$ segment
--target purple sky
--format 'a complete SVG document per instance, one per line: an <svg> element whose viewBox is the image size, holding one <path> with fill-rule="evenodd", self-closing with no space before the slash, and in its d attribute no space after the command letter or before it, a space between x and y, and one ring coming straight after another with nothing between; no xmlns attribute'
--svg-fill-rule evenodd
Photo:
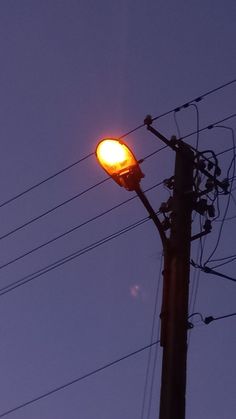
<svg viewBox="0 0 236 419"><path fill-rule="evenodd" d="M235 37L236 1L189 1L123 0L116 2L105 0L0 0L0 71L1 203L96 149L97 142L105 135L119 136L140 124L148 113L156 116L235 78L236 72ZM0 414L69 381L150 343L155 297L158 284L162 249L154 224L148 223L1 297L0 312L0 364ZM142 416L142 404L148 355L146 351L79 383L7 416L13 419L153 419L158 417L161 358L159 348L150 416L147 402ZM196 326L191 333L188 360L187 419L234 419L236 407L235 388L236 356L235 317L201 327L195 317ZM5 263L132 196L110 180L40 220L0 241L0 265ZM67 236L1 270L1 288L146 216L142 204L136 199ZM93 156L1 209L1 236L105 178ZM219 316L236 312L236 283L201 273L194 310L206 315ZM207 97L199 105L200 127L217 121L235 112L236 83ZM145 189L173 175L174 156L171 150L165 150L144 162L141 170L146 174L141 186ZM139 159L160 147L160 142L143 128L125 139ZM199 142L200 149L212 149L217 153L232 146L231 131L223 129L202 132ZM235 254L235 219L225 222L216 258ZM182 135L196 130L196 112L192 106L176 114ZM173 113L157 121L156 127L168 137L177 133ZM147 194L156 211L169 194L162 186ZM207 259L216 242L220 223L214 223L211 235L207 238L203 258ZM222 177L226 176L232 153L220 157ZM235 264L231 263L220 268L222 272L235 277ZM228 217L236 215L236 201L231 199ZM228 197L221 196L220 209L223 214ZM190 295L198 279L192 271ZM199 241L192 246L192 257L196 259ZM235 118L224 123L235 129ZM193 136L187 140L194 145L197 138ZM193 227L198 232L198 216ZM154 327L157 334L158 316Z"/></svg>

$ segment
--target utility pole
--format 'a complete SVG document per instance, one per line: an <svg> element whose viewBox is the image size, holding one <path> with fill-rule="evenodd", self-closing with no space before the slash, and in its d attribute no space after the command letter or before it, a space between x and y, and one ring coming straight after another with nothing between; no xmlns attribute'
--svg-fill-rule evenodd
<svg viewBox="0 0 236 419"><path fill-rule="evenodd" d="M97 146L96 155L99 162L108 175L112 177L116 183L130 191L135 191L148 212L159 232L163 247L164 257L163 292L161 315L161 344L163 351L160 408L159 419L185 419L185 403L187 364L188 301L189 297L190 255L191 241L202 237L211 232L211 222L209 218L213 218L215 212L213 204L208 202L203 196L214 191L218 192L218 187L227 195L229 183L228 179L220 181L216 178L221 174L216 157L213 162L205 155L209 150L200 152L182 141L175 138L169 140L152 126L153 118L148 114L143 122L151 132L176 154L174 178L169 180L173 195L172 199L165 204L161 213L170 212L170 218L166 217L162 223L140 187L140 182L143 176L137 160L127 145L119 139L103 139ZM206 214L207 218L203 226L203 230L191 237L192 211L197 211L201 216ZM207 179L204 190L200 190L198 185L194 185L194 169L202 173ZM170 235L166 237L165 230L170 228ZM214 167L214 173L209 173Z"/></svg>
<svg viewBox="0 0 236 419"><path fill-rule="evenodd" d="M189 287L190 263L191 225L191 221L193 206L193 182L194 154L188 146L180 143L179 148L176 154L172 209L170 238L167 246L164 252L163 295L161 317L162 324L161 329L161 344L163 348L162 373L160 405L160 410L159 419L185 419L185 407L187 348L188 301Z"/></svg>
<svg viewBox="0 0 236 419"><path fill-rule="evenodd" d="M219 188L227 195L229 183L228 178L220 182L217 178L221 172L216 158L214 163L204 155L204 151L200 152L182 141L173 138L169 140L152 126L152 117L148 114L144 121L148 130L176 153L175 169L172 202L166 212L171 212L170 221L170 236L164 246L163 296L161 314L161 345L163 349L160 407L159 419L185 419L185 404L187 361L188 302L189 294L190 258L191 241L211 233L211 223L208 217L214 217L214 208L212 204L208 205L207 200L201 198L210 192ZM192 210L196 211L201 215L206 214L207 218L201 232L191 237ZM207 179L204 191L193 191L194 185L193 173L194 169L201 172ZM209 173L214 166L214 174Z"/></svg>

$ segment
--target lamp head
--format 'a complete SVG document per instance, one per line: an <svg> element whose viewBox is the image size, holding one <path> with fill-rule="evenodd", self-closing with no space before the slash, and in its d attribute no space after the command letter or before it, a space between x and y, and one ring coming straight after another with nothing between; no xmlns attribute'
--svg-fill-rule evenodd
<svg viewBox="0 0 236 419"><path fill-rule="evenodd" d="M139 164L133 153L125 143L118 139L110 138L106 138L101 140L97 146L95 153L99 163L109 176L110 176L120 185L131 191L137 189L141 180L144 176L139 166Z"/></svg>

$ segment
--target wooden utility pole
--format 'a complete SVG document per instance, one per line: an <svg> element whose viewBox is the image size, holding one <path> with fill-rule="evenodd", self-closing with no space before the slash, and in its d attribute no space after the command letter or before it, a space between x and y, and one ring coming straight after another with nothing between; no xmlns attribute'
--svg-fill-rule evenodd
<svg viewBox="0 0 236 419"><path fill-rule="evenodd" d="M167 247L164 253L163 296L161 318L162 322L161 333L161 344L163 348L162 375L159 419L185 419L185 413L186 372L187 352L187 336L189 283L190 263L191 226L193 191L193 180L194 154L187 145L180 143L176 155L171 222L171 232Z"/></svg>
<svg viewBox="0 0 236 419"><path fill-rule="evenodd" d="M164 257L163 294L161 316L161 344L163 351L160 408L159 419L185 419L185 401L187 366L187 342L188 320L189 281L190 271L190 256L191 240L199 238L211 232L211 225L209 220L205 225L204 230L192 237L191 236L192 212L194 207L200 214L207 212L210 217L214 217L214 208L208 204L206 199L196 202L196 198L220 187L224 193L228 193L228 181L219 182L216 177L219 170L217 162L213 163L214 169L214 174L210 173L212 162L206 157L202 163L199 158L204 152L200 153L195 149L182 141L175 138L169 140L152 126L153 119L148 114L144 122L150 132L176 153L175 168L173 187L173 200L168 203L166 212L170 212L170 236L166 237L164 225L160 220L140 187L140 182L143 176L138 162L128 147L118 139L105 139L100 142L96 150L97 157L105 171L120 185L131 191L135 191L148 212L159 232L163 247ZM122 153L126 152L127 156L123 161L123 157L114 164L113 159L107 159L107 152L103 156L99 147L107 143L116 142L115 151L118 145L122 148ZM198 195L194 192L194 181L193 174L194 168L202 172L210 181L208 187ZM209 162L207 171L205 162ZM196 203L200 205L197 210Z"/></svg>

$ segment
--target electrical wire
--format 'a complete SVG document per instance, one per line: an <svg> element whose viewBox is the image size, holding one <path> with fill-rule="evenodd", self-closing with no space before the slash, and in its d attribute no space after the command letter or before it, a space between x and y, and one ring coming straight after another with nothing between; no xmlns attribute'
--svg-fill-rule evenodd
<svg viewBox="0 0 236 419"><path fill-rule="evenodd" d="M229 314L222 316L215 317L211 316L205 317L205 319L203 320L206 325L207 323L207 325L212 322L215 321L221 320L224 319L231 317L236 316L236 313L233 313Z"/></svg>
<svg viewBox="0 0 236 419"><path fill-rule="evenodd" d="M194 272L193 286L192 291L191 298L189 306L190 307L190 311L194 312L195 310L199 288L200 284L201 270L199 270ZM205 246L206 241L206 237L204 237L204 240L202 244L202 238L200 238L198 250L197 255L197 257L200 263L201 263ZM189 329L188 340L188 351L190 350L191 338L191 329ZM197 272L196 274L195 276L195 272Z"/></svg>
<svg viewBox="0 0 236 419"><path fill-rule="evenodd" d="M118 364L123 361L141 353L150 348L161 342L159 340L140 348L121 357L89 372L75 378L40 395L18 405L0 414L0 419L8 415L26 407L35 403L67 388L90 377L99 373L113 366ZM236 316L236 313L231 313L226 315L217 317L209 316L202 321L207 325L215 321L216 321ZM190 318L194 315L199 314L203 320L203 316L199 313L194 313L188 317Z"/></svg>
<svg viewBox="0 0 236 419"><path fill-rule="evenodd" d="M222 119L212 123L208 125L193 131L179 138L180 141L182 141L196 134L199 136L201 132L205 131L206 130L210 130L214 128L217 125L221 123L229 120L236 117L236 113L234 113ZM230 148L225 150L217 154L213 154L215 153L211 150L209 150L215 157L216 159L216 156L223 154L230 151L234 150L234 146ZM197 149L191 145L189 143L188 145L194 152L199 153ZM205 156L202 157L207 161L210 162L212 161ZM154 155L154 154L159 151L157 150L150 155ZM169 146L166 146L161 149L164 149L168 147ZM204 151L203 153L201 153L199 154L203 155Z"/></svg>
<svg viewBox="0 0 236 419"><path fill-rule="evenodd" d="M90 190L95 187L99 184L104 182L110 178L107 178L97 184L92 186L88 189ZM146 156L145 159L149 158L149 157L155 153L160 151L163 150L163 146L162 148L157 150L153 153L151 153L151 155ZM26 256L26 254L22 255L19 258ZM82 194L86 192L87 190L84 191L79 194ZM206 129L210 126L208 126L204 128L201 130ZM37 248L34 250L33 248L32 251L35 251L39 249ZM218 122L220 121L216 122L216 124L220 123ZM47 242L45 245L50 243ZM20 259L14 258L18 260ZM51 208L50 212L52 210ZM53 239L52 239L53 241L55 240ZM30 251L29 251L30 253L32 252ZM231 115L230 117L232 117ZM227 118L229 118L228 116ZM28 253L27 251L26 253ZM212 128L212 125L211 126ZM234 176L233 177L234 179ZM42 214L41 215L42 217ZM11 264L11 261L10 262Z"/></svg>
<svg viewBox="0 0 236 419"><path fill-rule="evenodd" d="M201 322L207 325L215 321L216 321L228 318L235 316L236 316L236 311L235 313L231 313L226 315L216 317L210 316L208 316L204 318L202 314L197 312L192 314L187 318L189 319L197 315L200 317ZM195 328L195 324L191 323L190 322L191 328L191 330L194 326Z"/></svg>
<svg viewBox="0 0 236 419"><path fill-rule="evenodd" d="M231 197L236 207L236 200L233 194L232 193L231 191Z"/></svg>
<svg viewBox="0 0 236 419"><path fill-rule="evenodd" d="M217 271L216 271L208 266L201 266L196 264L195 262L191 261L191 265L198 269L199 269L205 273L210 274L224 278L229 280L233 282L236 282L236 279L232 277L225 274L221 273Z"/></svg>
<svg viewBox="0 0 236 419"><path fill-rule="evenodd" d="M19 198L31 191L37 188L50 180L63 173L75 166L81 163L91 157L95 153L89 153L89 154L70 164L62 169L51 175L40 181L32 186L27 188L21 192L9 199L5 201L0 204L0 208L1 208Z"/></svg>
<svg viewBox="0 0 236 419"><path fill-rule="evenodd" d="M68 165L51 175L38 182L33 185L28 187L21 192L13 196L0 204L0 208L1 208L21 197L42 185L75 166L81 163L91 157L94 156L94 152L91 152L83 157ZM206 97L222 89L231 85L236 82L236 78L226 83L220 85L215 88L210 90L195 98L190 100L186 103L177 107L173 108L170 110L152 118L152 121L155 121L161 118L179 110L187 107L195 102L197 103ZM123 139L131 134L144 127L145 126L144 122L119 137L119 139Z"/></svg>
<svg viewBox="0 0 236 419"><path fill-rule="evenodd" d="M173 113L175 125L176 125L177 133L179 139L181 136L179 124L177 118L177 111L174 111Z"/></svg>
<svg viewBox="0 0 236 419"><path fill-rule="evenodd" d="M233 184L232 181L229 188L229 192L227 201L225 209L222 220L220 226L218 235L215 246L205 262L204 265L205 266L209 263L216 251L219 245L222 233L225 220L226 219L230 203L232 188ZM235 162L236 156L235 150L236 150L235 138L234 134L234 130L230 127L223 125L216 124L214 128L222 128L228 130L230 130L232 138L233 156L228 169L227 172L227 178L229 178L231 168L233 169L232 178L236 177L235 176L236 166Z"/></svg>
<svg viewBox="0 0 236 419"><path fill-rule="evenodd" d="M1 236L0 235L0 240L2 240L6 238L37 221L61 207L71 202L86 193L100 185L110 179L109 177L108 177L99 182L78 194L75 195L67 200L48 210L38 216L33 218L30 220L6 233ZM236 117L236 114L233 114L210 125L204 127L198 130L196 130L180 138L180 140L182 140L208 129L211 129L216 125L220 123L230 119L234 117ZM140 160L142 161L146 160L154 155L168 147L166 146L162 146L164 147L159 148L142 159Z"/></svg>
<svg viewBox="0 0 236 419"><path fill-rule="evenodd" d="M153 397L154 381L156 374L156 370L158 354L158 346L155 347L154 357L154 361L152 370L151 383L149 398L148 408L147 415L147 419L149 419L151 414L151 409ZM158 282L158 288L161 288L160 287L162 273L163 261L164 255L162 255L162 260L160 266ZM153 319L155 320L157 314L157 306L159 291L159 289L158 289L157 294L155 307L154 316L155 316ZM157 333L157 337L159 337L160 331L160 317L158 318ZM151 352L151 347L150 350Z"/></svg>
<svg viewBox="0 0 236 419"><path fill-rule="evenodd" d="M35 217L15 228L0 236L0 240L2 240L21 230L48 215L65 205L80 197L101 185L107 181L111 179L111 177L108 177L100 181L81 192L55 206ZM150 154L149 154L140 160L142 163L154 155L155 155L165 149L167 146L159 148Z"/></svg>
<svg viewBox="0 0 236 419"><path fill-rule="evenodd" d="M100 181L88 188L77 194L66 200L55 206L35 217L15 228L0 236L0 240L2 240L21 230L42 218L46 216L65 205L80 197L89 192L95 188L103 184L111 178L108 177Z"/></svg>
<svg viewBox="0 0 236 419"><path fill-rule="evenodd" d="M210 268L215 269L217 268L231 263L236 260L236 255L234 258L230 259L229 260L213 266L213 267Z"/></svg>
<svg viewBox="0 0 236 419"><path fill-rule="evenodd" d="M199 109L197 105L193 103L191 103L190 106L194 108L196 112L196 116L197 128L196 142L195 146L196 150L198 150L199 144L199 139L200 135L199 134L200 124L200 120Z"/></svg>
<svg viewBox="0 0 236 419"><path fill-rule="evenodd" d="M204 127L194 131L181 137L180 140L183 140L192 136L198 133L200 133L206 130L210 130L214 128L216 125L229 120L236 117L236 113L234 113L222 119L217 121L218 122L213 122L213 123L208 125Z"/></svg>
<svg viewBox="0 0 236 419"><path fill-rule="evenodd" d="M236 82L236 79L231 80L231 81L221 85L204 93L201 95L190 100L184 104L178 107L176 107L170 110L151 119L154 121L167 115L175 111L179 111L181 109L187 108L190 104L195 102L197 103L201 101L204 98L226 87L231 85Z"/></svg>
<svg viewBox="0 0 236 419"><path fill-rule="evenodd" d="M236 254L233 255L224 257L212 259L211 262L216 262L228 259L231 259L236 257Z"/></svg>
<svg viewBox="0 0 236 419"><path fill-rule="evenodd" d="M160 152L158 151L164 150L162 149L167 147L161 147L163 148L159 149L145 157L144 159L146 159L150 157L155 153ZM97 186L99 184L96 184L89 188L91 191L91 188L93 188ZM205 127L200 130L206 129L209 129L209 126ZM218 124L223 121L221 120L222 121L217 121L215 124ZM109 179L110 178L107 178L103 180L102 183ZM230 118L236 115L230 116L231 117L227 117L228 120ZM86 190L81 193L82 194L84 193L88 190ZM212 126L212 123L210 127L214 126L214 124ZM194 132L195 133L199 132L198 131ZM225 152L229 150L228 149L226 150L225 151ZM37 249L39 248L35 249L36 250L39 250ZM51 208L50 212L52 210ZM24 257L24 255L21 256ZM225 117L224 120L226 119ZM33 250L34 252L34 249L32 249ZM53 238L52 240L54 240ZM234 176L233 177L234 179ZM100 185L100 182L99 183ZM42 214L41 215L42 217Z"/></svg>
<svg viewBox="0 0 236 419"><path fill-rule="evenodd" d="M193 301L195 301L195 291L198 286L199 280L198 275L197 275L199 271L195 269L194 271L194 275L193 275L191 291L189 301L189 311L193 311L193 306L195 306L195 302L193 305ZM200 262L200 257L202 250L202 246L200 241L199 239L197 250L197 254L196 259L198 265Z"/></svg>
<svg viewBox="0 0 236 419"><path fill-rule="evenodd" d="M162 256L157 284L155 295L154 307L152 319L152 325L151 330L150 343L152 343L154 338L155 330L155 326L157 314L157 308L159 293L160 288L161 276L163 261L163 256ZM146 371L144 389L141 412L141 419L144 419L145 408L147 395L148 387L148 383L151 365L152 348L151 346L148 353L148 357ZM150 394L149 404L150 406L151 401L152 391L153 384L151 387ZM159 334L159 320L158 322L158 325L157 338ZM155 352L155 361L157 356L156 351ZM149 413L148 413L147 418L149 418ZM148 408L148 412L149 412L149 407ZM156 362L154 362L154 366L155 364ZM153 370L155 369L154 367Z"/></svg>
<svg viewBox="0 0 236 419"><path fill-rule="evenodd" d="M231 147L229 148L217 153L216 156L218 156L222 155L226 153L234 150L234 147Z"/></svg>
<svg viewBox="0 0 236 419"><path fill-rule="evenodd" d="M125 355L115 360L105 364L104 365L93 370L87 373L77 377L73 379L42 394L29 400L14 407L0 414L0 418L2 418L21 409L33 404L52 395L73 385L86 379L107 369L113 366L118 364L123 361L128 359L143 352L159 343L159 340L151 343Z"/></svg>
<svg viewBox="0 0 236 419"><path fill-rule="evenodd" d="M148 216L137 221L127 226L122 229L103 238L93 243L70 254L44 267L13 282L5 286L0 289L0 296L7 294L15 289L20 287L49 272L81 256L120 236L140 226L150 220L150 217Z"/></svg>
<svg viewBox="0 0 236 419"><path fill-rule="evenodd" d="M236 218L236 215L232 216L231 216L224 219L224 222L230 221ZM215 220L215 222L222 222L222 219L217 219L219 220Z"/></svg>
<svg viewBox="0 0 236 419"><path fill-rule="evenodd" d="M30 250L20 255L1 265L0 266L0 270L22 259L27 256L60 239L72 233L96 220L103 217L109 213L119 208L137 198L137 195L135 195L130 198L125 200L114 206L104 211L89 219L70 229L37 246ZM163 181L160 182L144 190L145 193L150 191L162 185Z"/></svg>
<svg viewBox="0 0 236 419"><path fill-rule="evenodd" d="M186 105L185 108L188 107L192 107L194 108L196 112L197 124L197 131L196 133L197 135L195 149L194 151L196 151L198 150L199 142L199 134L200 122L199 111L198 106L194 103L189 103L187 107ZM178 109L173 112L174 120L176 127L179 139L181 138L180 127L177 118L177 113L182 109L180 108L176 108Z"/></svg>
<svg viewBox="0 0 236 419"><path fill-rule="evenodd" d="M199 270L197 275L195 289L194 288L193 298L192 309L194 312L195 308L197 299L198 291L199 291L200 279L201 271Z"/></svg>

